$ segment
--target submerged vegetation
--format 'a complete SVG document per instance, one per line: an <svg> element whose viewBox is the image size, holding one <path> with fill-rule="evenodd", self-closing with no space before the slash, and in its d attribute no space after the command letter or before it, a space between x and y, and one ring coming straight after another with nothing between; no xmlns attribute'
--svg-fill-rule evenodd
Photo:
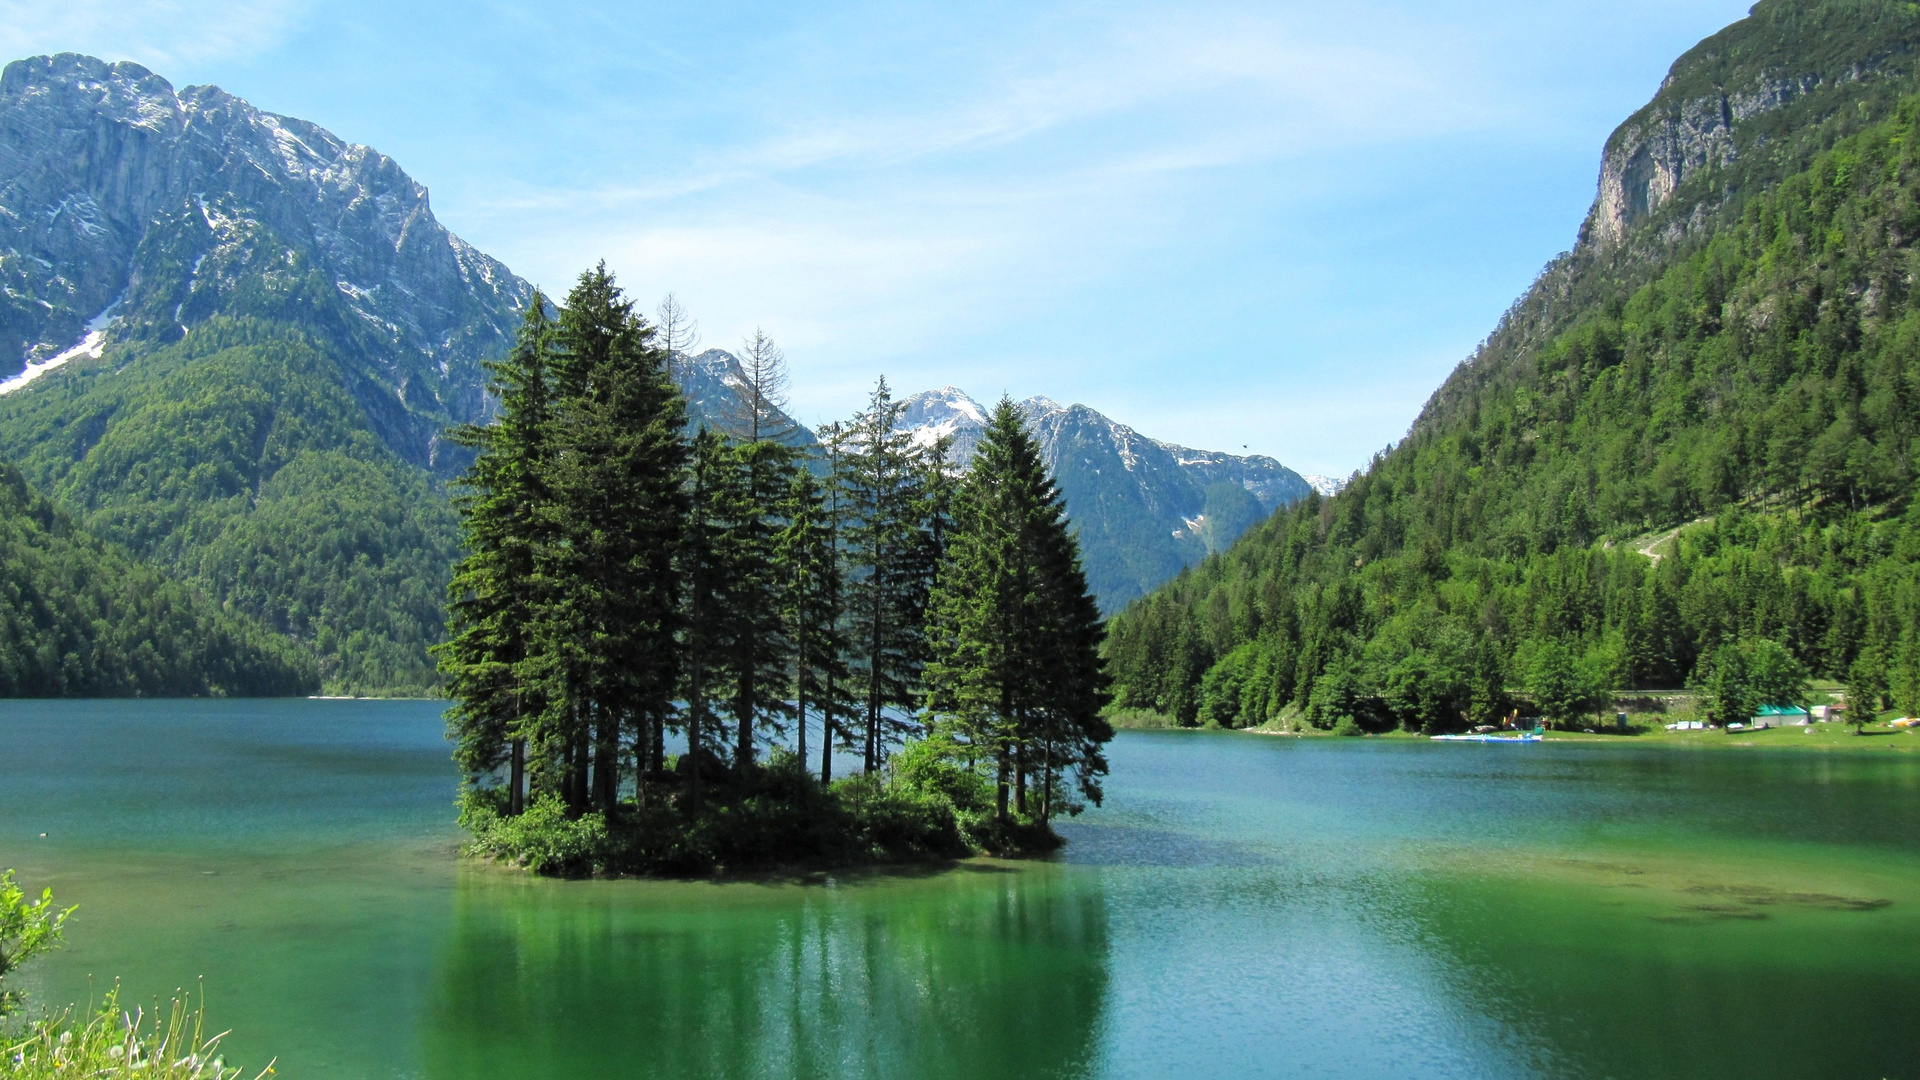
<svg viewBox="0 0 1920 1080"><path fill-rule="evenodd" d="M437 649L450 697L449 725L467 782L462 815L480 850L547 872L638 872L935 857L1051 847L1050 818L1100 799L1107 693L1099 646L1104 631L1066 526L1061 498L1013 404L1002 401L964 477L944 467L944 445L922 446L897 429L901 409L883 379L852 421L829 426L811 457L780 441L782 358L764 334L749 342L730 435L690 424L664 348L603 267L584 274L556 313L536 297L511 358L493 367L499 419L454 433L477 453L457 500L467 552L451 584L448 641ZM860 761L857 775L833 779L836 752Z"/></svg>

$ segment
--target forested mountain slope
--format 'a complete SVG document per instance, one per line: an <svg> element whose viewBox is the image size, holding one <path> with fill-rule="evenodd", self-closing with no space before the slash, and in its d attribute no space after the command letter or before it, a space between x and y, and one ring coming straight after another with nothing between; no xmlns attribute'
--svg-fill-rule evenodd
<svg viewBox="0 0 1920 1080"><path fill-rule="evenodd" d="M332 356L285 324L216 319L196 327L181 342L152 351L125 349L0 401L0 454L10 455L93 535L112 541L312 649L330 692L425 691L437 681L426 647L440 636L444 590L458 545L451 510L429 474L404 462L377 437Z"/></svg>
<svg viewBox="0 0 1920 1080"><path fill-rule="evenodd" d="M1920 709L1920 511L1911 496L1920 453L1920 250L1920 83L1913 77L1920 8L1906 3L1769 1L1679 59L1657 97L1608 140L1598 197L1574 251L1553 262L1480 350L1437 391L1406 437L1335 498L1311 498L1120 615L1108 647L1123 704L1238 725L1299 708L1312 722L1445 728L1498 715L1558 666L1591 686L1666 686L1709 677L1760 638L1780 643L1809 672L1850 680L1856 694Z"/></svg>
<svg viewBox="0 0 1920 1080"><path fill-rule="evenodd" d="M0 696L120 696L269 695L309 693L319 687L311 657L244 616L228 612L194 590L85 535L47 500L29 489L18 470L0 464Z"/></svg>

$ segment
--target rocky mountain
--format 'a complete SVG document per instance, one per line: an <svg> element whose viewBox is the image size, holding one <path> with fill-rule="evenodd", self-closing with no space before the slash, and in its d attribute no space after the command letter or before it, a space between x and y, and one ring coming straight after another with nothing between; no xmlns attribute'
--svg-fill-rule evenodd
<svg viewBox="0 0 1920 1080"><path fill-rule="evenodd" d="M481 361L505 353L530 287L438 224L426 191L386 156L299 120L262 111L212 85L180 89L137 64L61 54L11 62L0 82L0 377L83 346L90 355L117 344L166 345L213 318L248 318L292 324L327 349L384 443L404 460L447 473L458 463L441 452L438 434L449 420L475 419L486 409Z"/></svg>
<svg viewBox="0 0 1920 1080"><path fill-rule="evenodd" d="M1271 458L1196 450L1154 440L1085 406L1063 406L1043 396L1019 402L1037 436L1065 497L1069 516L1078 532L1090 585L1106 610L1115 610L1213 552L1221 550L1273 511L1305 497L1313 490L1306 480ZM907 397L901 425L925 445L947 437L952 461L962 466L970 459L986 422L987 408L952 386Z"/></svg>
<svg viewBox="0 0 1920 1080"><path fill-rule="evenodd" d="M265 112L213 86L175 88L140 65L65 54L9 63L0 83L0 376L0 451L86 531L309 650L327 693L428 692L438 680L426 650L442 633L444 591L458 539L443 483L465 460L439 437L448 423L486 415L484 361L506 354L531 288L436 222L426 192L389 158L300 120Z"/></svg>
<svg viewBox="0 0 1920 1080"><path fill-rule="evenodd" d="M673 374L688 402L689 422L696 425L704 423L721 432L738 437L744 434L743 417L751 413L740 406L742 390L748 383L738 357L721 349L708 349L696 355L676 355L673 364ZM810 430L781 410L775 409L771 418L770 439L798 448L814 445L816 441Z"/></svg>

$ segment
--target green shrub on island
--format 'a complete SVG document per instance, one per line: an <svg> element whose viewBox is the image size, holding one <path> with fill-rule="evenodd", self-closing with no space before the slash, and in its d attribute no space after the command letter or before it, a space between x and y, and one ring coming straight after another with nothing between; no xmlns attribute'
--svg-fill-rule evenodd
<svg viewBox="0 0 1920 1080"><path fill-rule="evenodd" d="M824 785L794 756L782 751L737 775L709 759L704 798L698 811L689 812L677 787L683 758L668 758L678 771L650 779L652 802L622 801L611 815L596 810L570 817L562 799L552 793L536 797L520 815L510 814L504 787L471 787L460 797L461 824L475 836L469 851L552 876L699 873L792 867L940 861L982 854L1033 854L1055 849L1060 841L1043 822L997 815L992 781L978 769L966 766L962 745L937 737L910 743L892 759L887 774L862 773Z"/></svg>

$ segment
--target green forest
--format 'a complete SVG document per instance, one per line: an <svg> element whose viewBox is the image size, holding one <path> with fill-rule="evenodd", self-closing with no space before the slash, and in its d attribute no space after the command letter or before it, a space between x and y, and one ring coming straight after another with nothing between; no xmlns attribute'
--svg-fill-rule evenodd
<svg viewBox="0 0 1920 1080"><path fill-rule="evenodd" d="M1296 505L1115 619L1107 649L1120 706L1161 712L1182 723L1245 726L1278 718L1322 728L1445 731L1530 711L1567 723L1625 689L1694 687L1716 721L1744 720L1759 702L1804 699L1810 677L1846 682L1856 708L1920 710L1920 505L1911 498L1920 456L1920 299L1912 288L1920 238L1920 100L1898 70L1881 78L1842 78L1745 134L1737 162L1700 173L1614 251L1584 245L1553 265L1481 350L1438 391L1410 432L1335 497ZM1913 5L1763 5L1754 19L1682 58L1658 111L1707 73L1718 79L1765 61L1776 39L1814 32L1837 71L1920 34Z"/></svg>
<svg viewBox="0 0 1920 1080"><path fill-rule="evenodd" d="M72 514L82 529L293 641L316 661L327 693L431 693L439 681L426 649L441 637L444 589L459 546L455 518L431 476L402 462L374 434L331 354L287 324L215 318L163 349L128 346L115 363L86 366L27 394L10 396L0 414L0 445L30 480Z"/></svg>
<svg viewBox="0 0 1920 1080"><path fill-rule="evenodd" d="M513 355L493 367L498 421L454 432L477 456L455 491L465 550L450 586L447 642L436 649L453 704L448 719L467 784L462 813L479 849L544 872L701 870L781 863L934 857L1050 846L1050 818L1100 799L1108 697L1099 646L1103 631L1055 485L1012 402L1003 400L971 468L958 480L943 466L945 446L919 446L896 428L901 408L882 379L859 415L823 428L819 450L803 457L777 431L784 371L778 349L761 338L747 351L734 436L689 426L685 403L669 372L669 354L602 267L584 274L555 314L543 297L531 305ZM836 751L859 760L855 775L833 778Z"/></svg>
<svg viewBox="0 0 1920 1080"><path fill-rule="evenodd" d="M226 611L195 590L85 534L68 516L28 487L18 469L0 464L0 624L0 697L96 696L255 696L309 693L319 684L310 656L244 616Z"/></svg>

